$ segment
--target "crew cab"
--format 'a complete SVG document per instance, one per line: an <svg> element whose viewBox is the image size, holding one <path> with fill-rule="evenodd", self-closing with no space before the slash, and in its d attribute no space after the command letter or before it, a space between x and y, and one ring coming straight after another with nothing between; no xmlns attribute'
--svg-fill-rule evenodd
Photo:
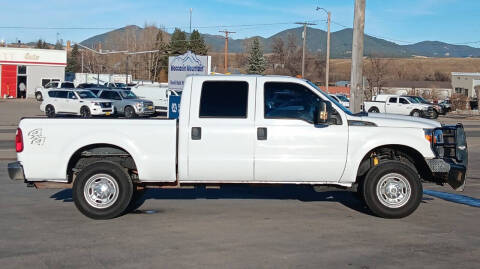
<svg viewBox="0 0 480 269"><path fill-rule="evenodd" d="M112 102L108 100L97 98L90 90L78 90L72 89L70 90L62 89L50 90L40 105L40 110L45 113L48 118L53 118L61 114L78 115L84 118L88 118L93 115L98 116L100 115L105 116L113 115L113 109Z"/></svg>
<svg viewBox="0 0 480 269"><path fill-rule="evenodd" d="M43 88L39 88L35 89L35 97L37 101L43 101L43 98L47 95L49 90L56 89L71 89L75 88L74 83L69 81L65 81L53 80L52 81L46 84Z"/></svg>
<svg viewBox="0 0 480 269"><path fill-rule="evenodd" d="M364 111L375 113L387 113L394 114L407 115L417 117L422 117L431 118L433 113L433 108L431 105L419 103L419 102L409 97L397 95L382 94L374 97L373 101L368 101L364 102Z"/></svg>
<svg viewBox="0 0 480 269"><path fill-rule="evenodd" d="M39 188L46 187L73 188L73 199L77 208L86 216L96 219L107 219L116 217L134 209L145 188L181 188L193 185L256 184L300 184L312 186L330 186L355 189L374 215L387 218L400 218L410 215L420 204L422 197L422 181L430 181L439 184L447 183L455 189L463 190L468 159L467 142L462 124L444 127L436 121L406 116L371 113L354 114L323 92L315 85L307 80L289 77L246 75L217 76L188 76L185 81L179 119L116 120L112 119L49 119L25 118L20 121L16 137L17 162L8 164L9 178L21 180Z"/></svg>

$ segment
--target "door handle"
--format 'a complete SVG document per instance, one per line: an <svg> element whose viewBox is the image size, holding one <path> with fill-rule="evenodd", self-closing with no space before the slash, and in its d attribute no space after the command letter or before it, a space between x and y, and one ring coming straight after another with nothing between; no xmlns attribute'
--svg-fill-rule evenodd
<svg viewBox="0 0 480 269"><path fill-rule="evenodd" d="M201 127L192 127L191 135L191 139L194 140L200 140L201 138Z"/></svg>
<svg viewBox="0 0 480 269"><path fill-rule="evenodd" d="M267 128L263 127L259 127L258 129L257 127L257 140L267 140Z"/></svg>

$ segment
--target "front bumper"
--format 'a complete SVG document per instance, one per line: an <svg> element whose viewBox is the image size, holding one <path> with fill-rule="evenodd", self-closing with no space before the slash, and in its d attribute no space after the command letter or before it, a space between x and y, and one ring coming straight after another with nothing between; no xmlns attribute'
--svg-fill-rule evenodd
<svg viewBox="0 0 480 269"><path fill-rule="evenodd" d="M155 113L155 108L152 106L147 106L149 107L144 107L138 108L137 113L139 116L143 116L152 115Z"/></svg>
<svg viewBox="0 0 480 269"><path fill-rule="evenodd" d="M20 162L16 161L18 162L8 163L8 173L11 180L25 180L24 172L23 167Z"/></svg>
<svg viewBox="0 0 480 269"><path fill-rule="evenodd" d="M429 167L432 173L434 181L441 184L448 183L454 190L463 190L466 182L466 176L468 164L468 150L466 137L462 123L454 126L445 126L435 129L438 130L442 130L443 134L443 141L440 143L432 143L432 147L437 157L437 158L426 160Z"/></svg>

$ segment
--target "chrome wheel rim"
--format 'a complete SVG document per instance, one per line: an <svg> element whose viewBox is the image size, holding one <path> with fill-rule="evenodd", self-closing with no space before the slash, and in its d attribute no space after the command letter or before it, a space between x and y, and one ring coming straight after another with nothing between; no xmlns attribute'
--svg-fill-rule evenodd
<svg viewBox="0 0 480 269"><path fill-rule="evenodd" d="M115 203L118 197L119 189L118 184L115 179L111 176L107 174L96 174L89 178L86 183L84 189L84 195L85 199L89 205L95 208L102 209L110 207L111 205Z"/></svg>
<svg viewBox="0 0 480 269"><path fill-rule="evenodd" d="M414 112L413 115L415 117L419 117L420 113L419 115L419 112Z"/></svg>
<svg viewBox="0 0 480 269"><path fill-rule="evenodd" d="M405 205L409 200L411 196L411 188L410 184L406 178L402 175L397 173L390 173L383 176L379 181L377 185L376 190L377 197L382 204L387 207L392 208L399 208Z"/></svg>

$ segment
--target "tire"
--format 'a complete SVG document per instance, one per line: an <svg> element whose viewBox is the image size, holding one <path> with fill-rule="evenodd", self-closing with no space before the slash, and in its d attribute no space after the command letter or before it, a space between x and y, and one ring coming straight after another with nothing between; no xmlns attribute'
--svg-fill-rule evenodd
<svg viewBox="0 0 480 269"><path fill-rule="evenodd" d="M124 109L124 113L126 118L136 118L137 116L137 115L133 107L129 106L126 106Z"/></svg>
<svg viewBox="0 0 480 269"><path fill-rule="evenodd" d="M404 163L399 161L387 161L374 166L367 174L363 186L363 197L365 202L374 215L384 218L402 218L408 216L416 210L421 202L423 190L419 177L416 171Z"/></svg>
<svg viewBox="0 0 480 269"><path fill-rule="evenodd" d="M45 113L48 118L54 118L56 117L55 108L54 109L53 105L47 105L45 109Z"/></svg>
<svg viewBox="0 0 480 269"><path fill-rule="evenodd" d="M437 119L439 114L436 110L433 110L431 118L433 119Z"/></svg>
<svg viewBox="0 0 480 269"><path fill-rule="evenodd" d="M373 113L379 113L379 109L376 107L371 107L368 111L368 112Z"/></svg>
<svg viewBox="0 0 480 269"><path fill-rule="evenodd" d="M135 187L134 186L134 191L132 197L132 198L127 208L124 213L125 214L132 212L133 212L139 208L144 204L145 200L145 192L146 190L144 188L140 189L135 189Z"/></svg>
<svg viewBox="0 0 480 269"><path fill-rule="evenodd" d="M108 161L100 161L91 164L81 170L74 182L73 187L73 198L75 205L80 212L86 216L93 219L109 219L117 217L123 214L129 205L133 194L133 187L132 180L123 167L116 163ZM94 189L98 189L96 193Z"/></svg>
<svg viewBox="0 0 480 269"><path fill-rule="evenodd" d="M43 98L42 93L38 92L36 94L35 92L35 97L37 101L43 101Z"/></svg>
<svg viewBox="0 0 480 269"><path fill-rule="evenodd" d="M80 110L80 116L83 118L89 118L91 117L91 113L89 108L85 106L82 106Z"/></svg>
<svg viewBox="0 0 480 269"><path fill-rule="evenodd" d="M421 116L421 112L418 110L417 109L413 110L410 114L411 116L416 117L420 117Z"/></svg>

